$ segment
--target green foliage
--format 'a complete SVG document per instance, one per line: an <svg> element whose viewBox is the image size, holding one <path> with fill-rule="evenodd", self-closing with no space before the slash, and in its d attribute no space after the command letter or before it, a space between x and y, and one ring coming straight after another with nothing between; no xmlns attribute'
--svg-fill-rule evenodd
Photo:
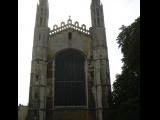
<svg viewBox="0 0 160 120"><path fill-rule="evenodd" d="M116 80L113 85L112 99L111 108L110 114L111 120L139 120L139 104L140 80L140 34L140 17L136 19L134 23L133 23L129 26L125 27L127 26L122 25L121 29L120 27L121 33L118 35L117 40L118 45L119 43L119 48L121 48L121 51L123 55L122 62L123 62L122 73L117 75L116 78Z"/></svg>

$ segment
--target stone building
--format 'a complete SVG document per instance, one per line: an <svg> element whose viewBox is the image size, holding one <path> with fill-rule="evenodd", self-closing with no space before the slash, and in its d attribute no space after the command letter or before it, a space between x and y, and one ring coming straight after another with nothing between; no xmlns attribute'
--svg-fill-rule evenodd
<svg viewBox="0 0 160 120"><path fill-rule="evenodd" d="M24 106L20 104L18 107L18 120L26 120L28 113L28 106Z"/></svg>
<svg viewBox="0 0 160 120"><path fill-rule="evenodd" d="M70 17L66 23L62 21L60 26L54 25L52 29L48 28L49 9L48 4L48 0L39 0L39 4L37 4L36 22L35 24L34 37L32 57L31 70L30 86L29 97L28 114L27 119L30 120L106 120L109 106L108 99L111 91L110 78L109 66L108 53L106 39L104 20L103 11L103 6L100 0L92 0L90 10L91 8L91 16L92 26L87 30L85 25L80 25L77 21L73 22Z"/></svg>

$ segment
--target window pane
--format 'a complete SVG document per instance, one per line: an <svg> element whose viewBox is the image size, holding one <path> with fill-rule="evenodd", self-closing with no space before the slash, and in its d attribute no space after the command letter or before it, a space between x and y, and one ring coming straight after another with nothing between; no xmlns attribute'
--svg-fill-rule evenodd
<svg viewBox="0 0 160 120"><path fill-rule="evenodd" d="M85 98L86 100L85 93L85 79L84 66L84 62L85 60L82 54L74 50L65 50L57 55L56 57L55 68L55 105L58 106L74 106L85 105Z"/></svg>

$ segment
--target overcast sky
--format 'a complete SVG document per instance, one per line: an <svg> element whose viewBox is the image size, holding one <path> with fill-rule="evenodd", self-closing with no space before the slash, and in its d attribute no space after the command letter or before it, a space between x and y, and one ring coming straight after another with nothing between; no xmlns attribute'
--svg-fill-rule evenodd
<svg viewBox="0 0 160 120"><path fill-rule="evenodd" d="M29 87L30 79L31 61L33 41L35 21L36 11L36 5L38 1L39 0L18 0L18 104L28 105ZM116 43L116 39L118 35L120 32L119 28L123 25L129 26L136 18L140 16L140 0L101 0L102 4L103 4L105 24L108 49L110 69L111 81L111 83L113 83L115 79L115 75L122 72L121 71L122 64L121 61L122 55L120 49L118 49L118 44ZM87 28L91 27L91 21L90 8L91 0L48 0L49 2L49 26L52 30L54 24L57 24L59 26L62 21L66 23L70 15L73 22L77 21L81 24L86 24Z"/></svg>

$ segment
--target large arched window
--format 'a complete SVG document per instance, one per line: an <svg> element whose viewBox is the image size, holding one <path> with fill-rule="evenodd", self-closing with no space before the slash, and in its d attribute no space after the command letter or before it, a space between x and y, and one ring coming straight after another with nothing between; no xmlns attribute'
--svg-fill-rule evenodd
<svg viewBox="0 0 160 120"><path fill-rule="evenodd" d="M86 105L86 101L85 84L85 69L84 67L85 59L84 57L79 51L71 49L67 49L57 54L55 58L55 97L54 95L55 100L54 102L55 106L82 106Z"/></svg>

